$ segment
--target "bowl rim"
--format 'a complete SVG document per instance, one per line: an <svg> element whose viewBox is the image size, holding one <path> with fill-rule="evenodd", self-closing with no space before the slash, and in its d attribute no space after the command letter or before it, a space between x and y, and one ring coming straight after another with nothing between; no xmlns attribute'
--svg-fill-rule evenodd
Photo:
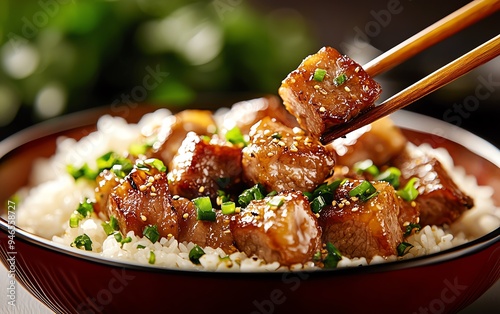
<svg viewBox="0 0 500 314"><path fill-rule="evenodd" d="M281 276L285 273L302 273L328 275L348 275L354 273L369 273L391 271L432 265L449 261L461 257L472 255L500 242L500 227L476 239L449 249L424 256L367 265L360 267L343 267L332 269L307 269L288 271L249 271L233 270L213 271L207 270L174 268L142 264L134 261L120 261L112 258L100 256L96 253L84 251L37 236L15 225L10 225L4 217L0 217L0 231L7 233L14 228L16 238L29 244L71 257L106 266L118 267L131 270L182 275L203 276L211 276L215 275L221 278L228 276L232 278L236 276L247 278L254 276L262 277ZM492 144L472 133L459 127L438 119L417 113L404 110L399 110L391 115L394 119L395 124L406 129L443 137L448 140L465 147L475 154L499 167L500 167L500 151ZM10 136L0 142L0 162L15 149L32 141L69 130L94 124L98 118L104 114L109 114L109 110L105 107L99 107L68 114L33 125ZM421 129L425 123L426 130ZM159 109L162 107L153 107Z"/></svg>

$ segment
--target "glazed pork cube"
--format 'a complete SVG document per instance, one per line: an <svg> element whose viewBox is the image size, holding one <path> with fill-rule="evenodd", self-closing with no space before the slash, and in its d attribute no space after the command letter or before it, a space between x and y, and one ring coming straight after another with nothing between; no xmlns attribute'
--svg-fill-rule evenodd
<svg viewBox="0 0 500 314"><path fill-rule="evenodd" d="M177 238L179 242L192 242L202 247L208 246L214 248L221 248L228 254L234 253L236 249L233 243L233 237L230 228L230 222L231 216L222 214L220 210L216 210L216 221L206 221L197 219L197 215L196 208L193 202L188 199L180 197L174 197L173 201L173 205L177 212L179 223L179 234Z"/></svg>
<svg viewBox="0 0 500 314"><path fill-rule="evenodd" d="M436 157L429 156L424 153L419 153L418 148L409 145L404 152L394 160L394 165L401 170L401 185L405 185L412 177L419 178L415 184L419 194L415 200L420 209L420 223L422 226L427 225L438 225L449 224L458 219L463 212L473 207L474 203L473 199L459 188Z"/></svg>
<svg viewBox="0 0 500 314"><path fill-rule="evenodd" d="M170 171L168 174L169 185L173 195L177 195L191 199L196 197L205 196L210 196L212 201L216 200L219 190L230 190L236 188L241 181L242 170L241 165L242 153L240 148L220 139L216 136L209 138L190 132L186 137L177 153L172 160L169 167Z"/></svg>
<svg viewBox="0 0 500 314"><path fill-rule="evenodd" d="M402 242L403 234L398 219L400 209L399 200L393 187L388 182L370 182L377 192L361 196L351 195L352 191L356 192L356 188L361 189L360 185L370 181L348 180L336 189L333 202L322 209L319 214L318 222L323 231L322 239L326 243L331 242L345 256L350 258L357 257L363 257L370 259L377 255L385 257L397 254L397 246Z"/></svg>
<svg viewBox="0 0 500 314"><path fill-rule="evenodd" d="M348 134L343 138L338 138L326 146L328 149L332 149L336 155L336 164L352 167L356 162L370 159L377 166L381 166L386 164L402 152L406 146L407 140L399 127L395 125L393 121L388 117L384 117L367 126L361 128Z"/></svg>
<svg viewBox="0 0 500 314"><path fill-rule="evenodd" d="M319 139L332 128L350 120L373 107L381 92L381 87L364 71L360 65L331 47L324 47L316 53L305 58L296 70L292 71L283 81L278 93L283 100L285 106L290 113L296 117L301 127L309 132L313 136Z"/></svg>
<svg viewBox="0 0 500 314"><path fill-rule="evenodd" d="M120 184L115 187L110 195L108 205L108 215L117 218L121 233L126 233L133 230L136 236L143 236L143 232L148 226L152 227L156 226L161 237L178 237L178 221L177 214L172 204L172 197L169 190L167 182L166 173L153 168L147 170L134 168L125 178Z"/></svg>
<svg viewBox="0 0 500 314"><path fill-rule="evenodd" d="M210 110L199 110L193 109L191 110L184 110L174 115L169 116L164 119L161 125L143 130L145 137L145 142L152 142L152 147L147 151L146 156L152 158L157 158L163 161L165 165L169 164L185 138L188 132L194 132L200 135L212 136L216 131L216 123Z"/></svg>
<svg viewBox="0 0 500 314"><path fill-rule="evenodd" d="M120 184L120 179L115 173L111 171L106 169L99 174L96 178L97 185L95 189L95 197L96 201L93 206L94 210L99 217L104 220L108 220L109 219L107 210L108 206L109 197L112 192L114 188Z"/></svg>
<svg viewBox="0 0 500 314"><path fill-rule="evenodd" d="M230 225L237 248L250 256L255 255L269 263L276 261L283 265L291 265L299 263L304 263L311 260L314 253L321 249L321 230L318 225L316 218L312 212L307 198L301 192L283 192L273 196L251 201L248 206L232 219Z"/></svg>
<svg viewBox="0 0 500 314"><path fill-rule="evenodd" d="M307 135L299 128L290 128L267 116L251 128L250 135L250 144L243 149L243 158L242 162L245 180L252 185L258 183L262 184L267 191L282 191L287 190L312 191L332 173L334 165L334 156L321 143Z"/></svg>
<svg viewBox="0 0 500 314"><path fill-rule="evenodd" d="M269 96L243 101L233 104L229 110L223 114L216 114L220 134L223 135L229 130L235 127L235 126L239 128L242 134L248 134L252 126L266 116L271 116L283 124L292 128L298 126L297 120L286 109L279 98L276 96L271 95Z"/></svg>

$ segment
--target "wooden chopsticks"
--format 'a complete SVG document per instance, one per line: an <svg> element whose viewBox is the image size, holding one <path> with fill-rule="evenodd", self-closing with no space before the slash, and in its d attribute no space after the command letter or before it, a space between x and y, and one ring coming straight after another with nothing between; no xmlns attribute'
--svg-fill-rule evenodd
<svg viewBox="0 0 500 314"><path fill-rule="evenodd" d="M327 131L320 139L322 143L326 144L363 126L371 123L408 105L451 82L475 68L500 55L500 38L496 37L429 75L393 96L374 108L349 121ZM363 66L364 70L372 77L390 69L437 43L493 13L500 9L500 0L475 0L399 44Z"/></svg>
<svg viewBox="0 0 500 314"><path fill-rule="evenodd" d="M340 124L338 128L331 129L320 139L323 144L329 143L335 139L343 136L365 125L369 124L406 106L451 82L475 68L500 55L500 35L497 36L452 62L444 66L417 82L398 93L372 109L354 118L346 123Z"/></svg>
<svg viewBox="0 0 500 314"><path fill-rule="evenodd" d="M478 21L492 14L500 9L500 0L475 0L428 27L389 50L374 59L363 66L363 69L372 77L389 70L415 55Z"/></svg>

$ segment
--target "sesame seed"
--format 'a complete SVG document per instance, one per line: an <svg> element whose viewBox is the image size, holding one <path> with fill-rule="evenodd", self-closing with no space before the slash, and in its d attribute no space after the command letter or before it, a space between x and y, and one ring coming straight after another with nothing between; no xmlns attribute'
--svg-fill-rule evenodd
<svg viewBox="0 0 500 314"><path fill-rule="evenodd" d="M278 139L274 138L273 138L272 142L274 143L278 143L280 141Z"/></svg>
<svg viewBox="0 0 500 314"><path fill-rule="evenodd" d="M157 196L157 193L152 192L151 191L150 196L154 196L152 197Z"/></svg>
<svg viewBox="0 0 500 314"><path fill-rule="evenodd" d="M416 202L414 201L412 201L411 204L412 207L416 207Z"/></svg>
<svg viewBox="0 0 500 314"><path fill-rule="evenodd" d="M358 211L359 207L354 207L350 210L353 212L354 212Z"/></svg>
<svg viewBox="0 0 500 314"><path fill-rule="evenodd" d="M322 88L318 90L320 91L319 92L324 95L327 95L328 94L327 91Z"/></svg>
<svg viewBox="0 0 500 314"><path fill-rule="evenodd" d="M298 152L298 149L295 145L291 145L290 147L290 151L293 152Z"/></svg>
<svg viewBox="0 0 500 314"><path fill-rule="evenodd" d="M260 139L259 141L260 143L264 143L267 141L263 139Z"/></svg>
<svg viewBox="0 0 500 314"><path fill-rule="evenodd" d="M268 129L267 129L266 130L265 129L263 133L264 135L268 135L272 132Z"/></svg>
<svg viewBox="0 0 500 314"><path fill-rule="evenodd" d="M223 233L228 234L232 232L228 229L226 230L224 230Z"/></svg>
<svg viewBox="0 0 500 314"><path fill-rule="evenodd" d="M356 72L354 73L358 73L360 71L360 67L358 67L360 66L356 67L354 71Z"/></svg>
<svg viewBox="0 0 500 314"><path fill-rule="evenodd" d="M145 185L140 185L139 188L140 191L143 192L147 189L147 186Z"/></svg>
<svg viewBox="0 0 500 314"><path fill-rule="evenodd" d="M157 180L161 179L161 175L160 174L156 174L154 177L155 180Z"/></svg>
<svg viewBox="0 0 500 314"><path fill-rule="evenodd" d="M332 202L332 206L336 206L337 204L336 200L333 200Z"/></svg>
<svg viewBox="0 0 500 314"><path fill-rule="evenodd" d="M173 236L170 232L168 235L167 233L167 238L172 238Z"/></svg>
<svg viewBox="0 0 500 314"><path fill-rule="evenodd" d="M235 213L240 213L241 211L241 207L236 207L235 209Z"/></svg>
<svg viewBox="0 0 500 314"><path fill-rule="evenodd" d="M319 108L320 113L321 112L326 112L326 108L322 106Z"/></svg>
<svg viewBox="0 0 500 314"><path fill-rule="evenodd" d="M339 209L340 208L343 208L344 206L344 202L343 204L342 202L338 204Z"/></svg>
<svg viewBox="0 0 500 314"><path fill-rule="evenodd" d="M376 204L376 208L379 210L382 210L383 208L380 204Z"/></svg>
<svg viewBox="0 0 500 314"><path fill-rule="evenodd" d="M140 217L142 221L146 221L147 219L147 217L145 215L141 214Z"/></svg>
<svg viewBox="0 0 500 314"><path fill-rule="evenodd" d="M198 190L199 193L203 193L205 189L205 187L204 186L200 186Z"/></svg>
<svg viewBox="0 0 500 314"><path fill-rule="evenodd" d="M321 87L318 85L314 85L314 89L319 90Z"/></svg>
<svg viewBox="0 0 500 314"><path fill-rule="evenodd" d="M351 200L355 202L358 201L358 197L354 196L350 198L352 199Z"/></svg>
<svg viewBox="0 0 500 314"><path fill-rule="evenodd" d="M186 219L190 216L189 215L188 213L184 213L182 217L185 219Z"/></svg>
<svg viewBox="0 0 500 314"><path fill-rule="evenodd" d="M278 144L279 146L284 147L286 145L283 141L279 141Z"/></svg>
<svg viewBox="0 0 500 314"><path fill-rule="evenodd" d="M347 200L343 203L345 203L345 205L349 206L351 204L349 200L348 202Z"/></svg>
<svg viewBox="0 0 500 314"><path fill-rule="evenodd" d="M155 180L156 179L152 176L150 176L149 178L148 176L148 181L149 183L153 183Z"/></svg>
<svg viewBox="0 0 500 314"><path fill-rule="evenodd" d="M304 131L298 127L294 127L292 130L294 134L304 134Z"/></svg>
<svg viewBox="0 0 500 314"><path fill-rule="evenodd" d="M351 91L349 87L347 86L345 86L344 89L346 92L350 92Z"/></svg>
<svg viewBox="0 0 500 314"><path fill-rule="evenodd" d="M318 219L320 217L319 213L316 213L315 215Z"/></svg>
<svg viewBox="0 0 500 314"><path fill-rule="evenodd" d="M273 152L269 152L268 151L267 156L271 157L275 154Z"/></svg>
<svg viewBox="0 0 500 314"><path fill-rule="evenodd" d="M411 222L407 221L403 223L404 228L405 227L411 224L409 223Z"/></svg>
<svg viewBox="0 0 500 314"><path fill-rule="evenodd" d="M290 81L293 85L294 82L295 84L296 82L295 78L291 78Z"/></svg>
<svg viewBox="0 0 500 314"><path fill-rule="evenodd" d="M300 141L302 138L302 136L294 136L293 139L297 141Z"/></svg>
<svg viewBox="0 0 500 314"><path fill-rule="evenodd" d="M151 186L151 190L152 192L156 192L156 190L155 186Z"/></svg>

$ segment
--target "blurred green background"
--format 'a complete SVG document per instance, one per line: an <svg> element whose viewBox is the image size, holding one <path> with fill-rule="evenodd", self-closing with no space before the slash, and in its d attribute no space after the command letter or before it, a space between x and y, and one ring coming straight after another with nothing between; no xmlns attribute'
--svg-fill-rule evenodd
<svg viewBox="0 0 500 314"><path fill-rule="evenodd" d="M154 103L160 105L187 106L194 103L210 103L223 105L264 94L276 94L281 81L307 55L326 45L333 46L362 64L462 6L469 1L398 1L394 0L354 1L313 1L215 0L209 1L187 0L131 0L103 1L55 0L26 1L0 0L0 139L31 124L71 112L119 103ZM450 111L474 93L480 81L479 76L499 83L499 62L494 60L474 73L413 105L408 109L431 115L470 130L498 145L498 135L484 126L494 125L500 99L500 86L493 84L489 96L468 112ZM497 14L377 78L384 88L384 99L469 50L499 33Z"/></svg>

